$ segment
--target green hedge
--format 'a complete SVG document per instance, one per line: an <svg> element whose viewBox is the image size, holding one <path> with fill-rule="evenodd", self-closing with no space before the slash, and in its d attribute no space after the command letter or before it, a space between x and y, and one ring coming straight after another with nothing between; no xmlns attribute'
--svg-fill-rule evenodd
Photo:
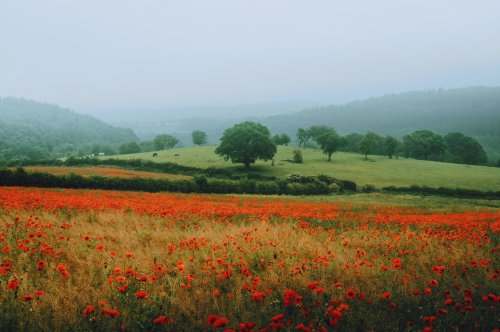
<svg viewBox="0 0 500 332"><path fill-rule="evenodd" d="M266 181L260 181L249 179L242 179L238 180L213 178L209 179L203 176L196 176L192 179L186 180L174 180L139 178L111 178L98 176L88 177L72 174L65 176L58 176L41 172L27 172L22 168L12 169L0 169L0 186L7 186L54 187L62 188L123 190L153 192L158 192L162 191L171 192L194 193L243 194L282 195L321 195L330 193L330 188L324 183L317 181L308 184L288 183L282 180Z"/></svg>
<svg viewBox="0 0 500 332"><path fill-rule="evenodd" d="M451 197L474 198L500 198L500 191L481 191L472 189L456 188L447 188L443 187L435 188L424 186L418 186L414 185L409 187L400 187L390 186L382 188L384 191L392 193L404 193L426 195L434 195Z"/></svg>

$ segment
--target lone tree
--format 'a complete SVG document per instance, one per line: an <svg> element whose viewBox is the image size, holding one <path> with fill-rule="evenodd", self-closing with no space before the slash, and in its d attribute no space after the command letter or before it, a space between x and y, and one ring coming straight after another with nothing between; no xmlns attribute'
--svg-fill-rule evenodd
<svg viewBox="0 0 500 332"><path fill-rule="evenodd" d="M224 157L225 161L229 159L234 163L243 163L248 170L251 163L255 163L258 158L266 161L272 159L277 150L276 146L271 137L269 130L264 126L254 122L247 121L235 125L231 128L226 129L223 134L220 145L216 148L215 153Z"/></svg>
<svg viewBox="0 0 500 332"><path fill-rule="evenodd" d="M194 145L196 145L201 146L206 144L207 142L207 134L204 132L200 130L196 130L192 132L192 141Z"/></svg>
<svg viewBox="0 0 500 332"><path fill-rule="evenodd" d="M312 138L308 130L302 128L298 128L296 136L298 141L299 147L302 146L305 148L305 146L310 139Z"/></svg>
<svg viewBox="0 0 500 332"><path fill-rule="evenodd" d="M397 148L399 144L399 142L395 137L391 136L387 136L384 140L384 143L385 151L389 158L392 159L392 157L396 151Z"/></svg>
<svg viewBox="0 0 500 332"><path fill-rule="evenodd" d="M273 136L273 140L276 145L283 145L285 146L289 144L291 140L290 138L287 134L283 133L281 134L275 134L277 135Z"/></svg>
<svg viewBox="0 0 500 332"><path fill-rule="evenodd" d="M319 144L323 152L328 155L328 161L331 161L332 154L341 148L346 142L344 138L338 135L335 129L323 126L320 131L321 133L314 137L315 141Z"/></svg>
<svg viewBox="0 0 500 332"><path fill-rule="evenodd" d="M367 156L376 148L380 141L380 136L372 132L367 132L358 144L359 151L363 154L365 155L365 160L368 160Z"/></svg>
<svg viewBox="0 0 500 332"><path fill-rule="evenodd" d="M153 144L156 150L163 150L172 148L179 143L179 140L175 137L171 135L165 134L160 134L162 135L157 135L153 141Z"/></svg>

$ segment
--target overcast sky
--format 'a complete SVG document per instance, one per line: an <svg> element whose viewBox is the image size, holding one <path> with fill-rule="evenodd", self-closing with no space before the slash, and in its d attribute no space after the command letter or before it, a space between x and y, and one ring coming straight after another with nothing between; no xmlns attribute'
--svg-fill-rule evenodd
<svg viewBox="0 0 500 332"><path fill-rule="evenodd" d="M500 1L418 0L337 1L333 0L176 0L0 0L0 96L15 96L55 103L78 111L97 114L100 110L113 109L154 108L195 105L221 105L300 101L319 103L336 103L389 93L440 87L449 88L476 85L500 85Z"/></svg>

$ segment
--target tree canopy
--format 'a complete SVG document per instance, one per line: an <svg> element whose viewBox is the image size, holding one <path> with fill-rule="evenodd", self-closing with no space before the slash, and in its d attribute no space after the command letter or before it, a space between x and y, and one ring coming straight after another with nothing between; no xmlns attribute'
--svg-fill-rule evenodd
<svg viewBox="0 0 500 332"><path fill-rule="evenodd" d="M225 161L230 159L233 163L243 163L247 168L258 159L269 160L273 158L277 150L276 146L271 137L269 130L264 126L258 123L247 121L235 125L225 130L222 136L220 145L216 148L215 153L224 157Z"/></svg>
<svg viewBox="0 0 500 332"><path fill-rule="evenodd" d="M331 161L331 157L333 153L339 150L339 148L345 145L345 139L338 135L335 129L329 127L323 126L314 126L317 127L313 129L314 137L315 141L319 144L322 150L328 157L328 161Z"/></svg>
<svg viewBox="0 0 500 332"><path fill-rule="evenodd" d="M473 138L457 132L447 134L444 138L446 142L449 153L457 157L459 162L467 164L483 164L487 162L486 154L482 146Z"/></svg>
<svg viewBox="0 0 500 332"><path fill-rule="evenodd" d="M207 135L204 131L198 130L196 130L192 132L192 141L194 145L196 145L201 146L206 144L207 142Z"/></svg>
<svg viewBox="0 0 500 332"><path fill-rule="evenodd" d="M281 134L277 134L273 136L273 140L276 145L285 145L285 146L289 144L291 140L289 136L287 134L283 133Z"/></svg>
<svg viewBox="0 0 500 332"><path fill-rule="evenodd" d="M159 150L171 149L172 148L179 143L179 140L175 137L171 135L165 134L159 134L161 135L157 135L153 141L153 144L156 149Z"/></svg>
<svg viewBox="0 0 500 332"><path fill-rule="evenodd" d="M412 157L416 159L435 160L446 151L446 144L442 136L434 133L429 130L420 130L412 133L403 137L404 148L406 157Z"/></svg>

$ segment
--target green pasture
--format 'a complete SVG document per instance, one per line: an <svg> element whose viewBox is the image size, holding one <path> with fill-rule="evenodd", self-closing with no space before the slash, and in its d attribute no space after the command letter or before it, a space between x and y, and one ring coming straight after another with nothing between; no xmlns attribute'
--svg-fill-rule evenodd
<svg viewBox="0 0 500 332"><path fill-rule="evenodd" d="M331 163L327 161L326 155L319 150L313 149L302 149L304 162L300 164L287 161L293 159L293 151L296 147L279 146L273 167L271 161L259 161L251 167L251 172L256 172L265 175L283 178L292 173L298 173L309 176L323 174L329 175L341 179L354 181L360 186L367 184L372 184L379 188L387 186L409 186L414 185L434 187L440 187L461 188L496 191L500 190L500 168L436 162L401 158L397 159L391 159L381 156L369 156L368 161L364 160L364 155L340 152L333 154ZM159 162L172 162L182 165L204 168L213 167L224 168L234 172L246 172L242 164L235 164L225 160L214 153L215 146L180 148L170 150L158 151L158 157L153 157L153 152L114 156L109 158L126 159L144 159Z"/></svg>

